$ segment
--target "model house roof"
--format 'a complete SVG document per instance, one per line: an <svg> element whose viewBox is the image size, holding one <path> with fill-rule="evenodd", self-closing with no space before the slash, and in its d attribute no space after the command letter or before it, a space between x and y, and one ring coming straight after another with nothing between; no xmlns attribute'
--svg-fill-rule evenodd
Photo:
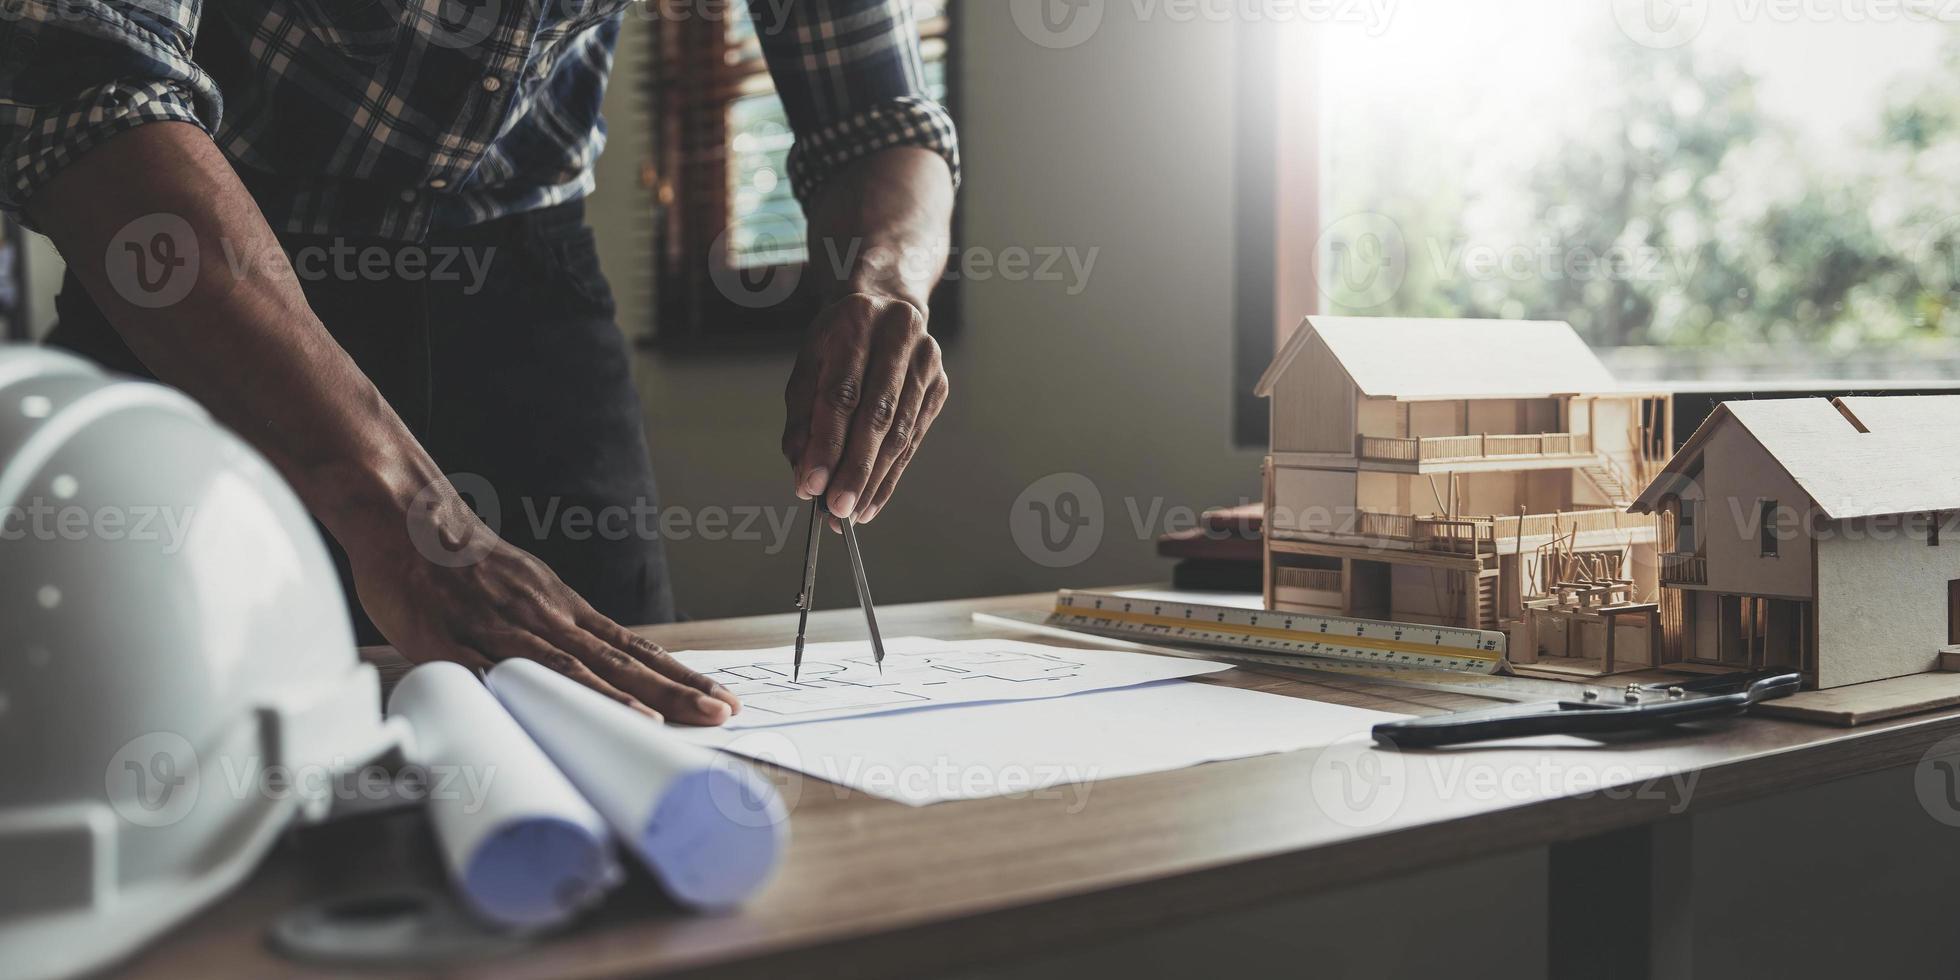
<svg viewBox="0 0 1960 980"><path fill-rule="evenodd" d="M1255 391L1269 397L1275 384L1314 336L1320 337L1365 396L1411 401L1488 398L1530 398L1560 395L1616 392L1621 388L1568 323L1563 322L1308 316L1273 361Z"/></svg>
<svg viewBox="0 0 1960 980"><path fill-rule="evenodd" d="M1698 467L1703 445L1720 426L1733 423L1743 427L1831 519L1960 509L1960 395L1774 399L1724 402L1696 431L1630 509L1636 513L1652 512L1664 494L1676 492Z"/></svg>

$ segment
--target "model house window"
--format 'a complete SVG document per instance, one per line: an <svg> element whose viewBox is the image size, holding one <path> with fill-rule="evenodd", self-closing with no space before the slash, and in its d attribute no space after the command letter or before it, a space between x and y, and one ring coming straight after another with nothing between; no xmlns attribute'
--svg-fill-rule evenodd
<svg viewBox="0 0 1960 980"><path fill-rule="evenodd" d="M792 190L786 162L794 138L772 82L746 1L730 0L726 15L653 18L648 87L654 149L645 178L654 190L654 340L662 346L687 349L774 346L798 339L815 311L813 276L806 276L805 218ZM949 103L949 59L953 17L949 0L913 0L929 92L944 105Z"/></svg>
<svg viewBox="0 0 1960 980"><path fill-rule="evenodd" d="M1761 556L1766 557L1777 557L1780 537L1779 516L1779 506L1775 500L1762 500L1760 504L1759 520Z"/></svg>
<svg viewBox="0 0 1960 980"><path fill-rule="evenodd" d="M1949 634L1948 638L1949 644L1960 645L1960 579L1949 581L1948 596Z"/></svg>
<svg viewBox="0 0 1960 980"><path fill-rule="evenodd" d="M1929 546L1937 547L1940 542L1940 534L1943 515L1937 511L1929 515L1929 525L1927 537L1927 542Z"/></svg>
<svg viewBox="0 0 1960 980"><path fill-rule="evenodd" d="M1679 500L1679 512L1677 520L1677 529L1676 552L1680 554L1694 554L1699 552L1696 525L1696 513L1698 501L1684 498Z"/></svg>

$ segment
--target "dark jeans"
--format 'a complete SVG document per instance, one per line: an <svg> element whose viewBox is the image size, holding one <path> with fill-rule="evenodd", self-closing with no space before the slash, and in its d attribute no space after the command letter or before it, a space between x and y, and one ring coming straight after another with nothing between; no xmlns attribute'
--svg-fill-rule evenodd
<svg viewBox="0 0 1960 980"><path fill-rule="evenodd" d="M458 487L505 539L541 558L600 612L628 626L671 621L673 605L654 509L656 499L640 404L614 308L579 202L438 235L418 246L314 236L282 236L312 308ZM151 377L71 275L57 298L58 324L47 341L80 353L118 372ZM330 541L362 643L383 642L354 597L345 555ZM231 263L237 258L218 254L201 260Z"/></svg>

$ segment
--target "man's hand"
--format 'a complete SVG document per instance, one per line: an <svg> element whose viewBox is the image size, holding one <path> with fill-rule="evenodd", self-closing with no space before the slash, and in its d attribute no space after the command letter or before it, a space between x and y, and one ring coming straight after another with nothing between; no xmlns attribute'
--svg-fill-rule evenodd
<svg viewBox="0 0 1960 980"><path fill-rule="evenodd" d="M356 542L348 548L363 608L402 655L414 663L445 659L481 669L511 657L534 660L651 717L698 725L721 725L741 706L735 696L720 685L679 663L665 650L596 612L537 558L505 542L479 520L444 481L419 497L407 516L406 536L379 535L375 542Z"/></svg>
<svg viewBox="0 0 1960 980"><path fill-rule="evenodd" d="M899 147L867 156L833 178L810 208L811 268L826 275L823 292L829 301L812 326L786 389L787 417L781 448L792 466L797 492L806 499L822 494L832 515L868 523L883 509L945 403L950 389L938 344L927 332L927 302L944 269L953 198L950 168L938 154L914 147Z"/></svg>
<svg viewBox="0 0 1960 980"><path fill-rule="evenodd" d="M797 361L786 392L787 416L782 450L795 469L799 495L807 499L824 493L829 513L867 523L883 508L946 400L950 388L937 342L926 332L926 314L908 302L857 293L836 302L821 313Z"/></svg>

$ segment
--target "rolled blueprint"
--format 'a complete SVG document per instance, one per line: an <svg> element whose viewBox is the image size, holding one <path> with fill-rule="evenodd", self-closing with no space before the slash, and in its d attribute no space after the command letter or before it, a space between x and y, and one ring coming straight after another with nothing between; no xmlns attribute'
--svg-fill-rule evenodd
<svg viewBox="0 0 1960 980"><path fill-rule="evenodd" d="M622 878L602 819L469 669L453 663L430 663L415 668L400 681L387 703L390 716L405 718L415 730L412 761L428 768L428 812L448 870L466 905L482 918L506 929L538 929L560 924L597 901Z"/></svg>
<svg viewBox="0 0 1960 980"><path fill-rule="evenodd" d="M663 726L602 695L530 661L513 659L499 663L488 675L490 689L592 803L623 842L677 901L695 908L712 909L736 905L762 887L778 865L787 842L787 812L776 789L746 763L672 736Z"/></svg>

